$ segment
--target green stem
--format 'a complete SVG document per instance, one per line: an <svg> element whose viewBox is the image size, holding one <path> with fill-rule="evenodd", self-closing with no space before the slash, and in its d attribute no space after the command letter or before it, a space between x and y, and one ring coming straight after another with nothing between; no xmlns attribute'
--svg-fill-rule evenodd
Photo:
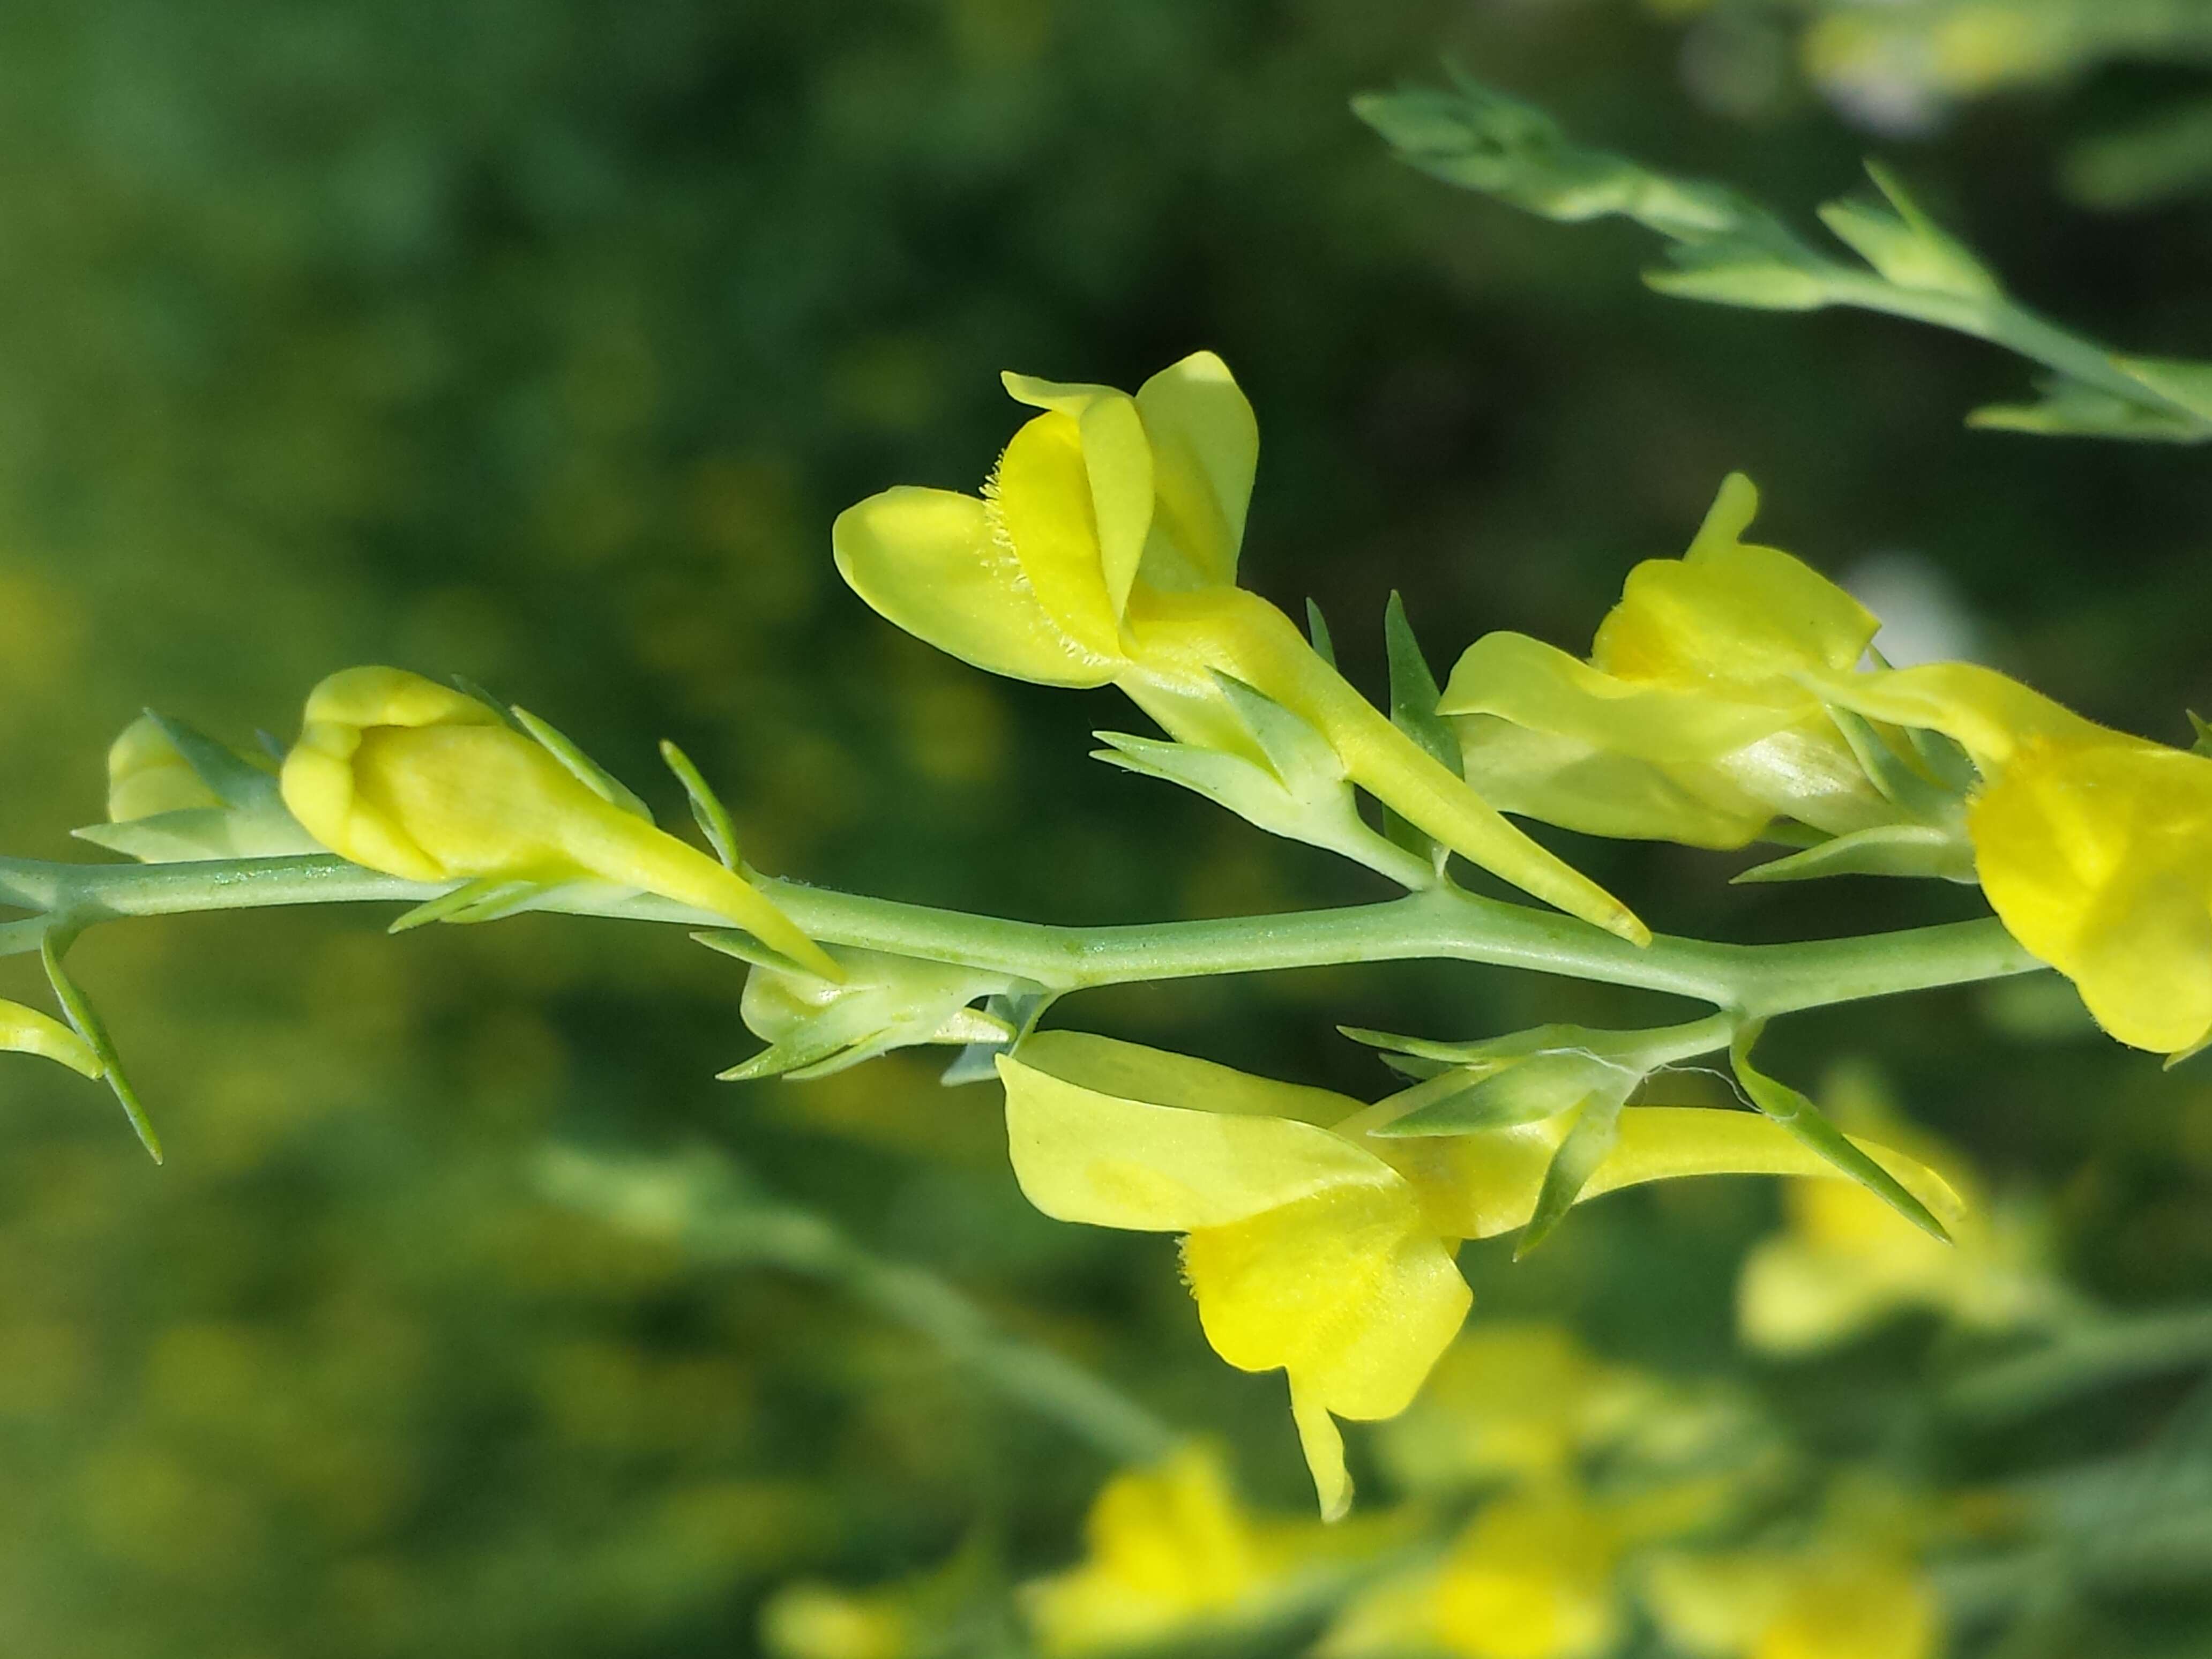
<svg viewBox="0 0 2212 1659"><path fill-rule="evenodd" d="M1882 934L1781 945L1738 945L1663 936L1640 948L1571 917L1445 889L1362 906L1281 915L1103 927L1067 927L937 909L773 880L764 889L802 930L827 943L957 963L1032 980L1055 993L1134 981L1409 959L1462 960L1654 990L1763 1018L1810 1007L2025 973L2040 967L1993 919ZM323 902L420 903L447 890L371 872L331 855L143 866L61 864L0 859L0 895L46 912L0 925L0 955L36 951L51 927L81 927L114 919ZM718 919L657 897L580 887L549 893L541 908L696 927L724 925Z"/></svg>

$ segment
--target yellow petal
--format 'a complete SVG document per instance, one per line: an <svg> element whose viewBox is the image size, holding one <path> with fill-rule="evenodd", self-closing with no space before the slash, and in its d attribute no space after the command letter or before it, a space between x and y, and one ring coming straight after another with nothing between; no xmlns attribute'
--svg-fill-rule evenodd
<svg viewBox="0 0 2212 1659"><path fill-rule="evenodd" d="M306 723L361 727L384 726L408 728L437 726L503 727L500 715L476 698L408 671L371 665L342 671L325 678L309 694L303 717Z"/></svg>
<svg viewBox="0 0 2212 1659"><path fill-rule="evenodd" d="M2127 741L1996 671L1971 663L1938 663L1880 672L1808 675L1807 681L1826 700L1873 720L1944 732L1963 745L1985 774L2002 769L2022 743L2032 740L2068 742Z"/></svg>
<svg viewBox="0 0 2212 1659"><path fill-rule="evenodd" d="M1094 385L1057 383L1009 373L1001 376L1008 392L1018 401L1076 419L1104 579L1112 614L1120 617L1144 555L1154 514L1154 456L1136 400L1114 388Z"/></svg>
<svg viewBox="0 0 2212 1659"><path fill-rule="evenodd" d="M994 539L982 501L947 491L901 486L871 497L838 515L831 537L839 573L861 599L893 623L935 647L988 672L1035 683L1085 687L1103 684L1112 678L1118 653L1105 656L1079 646L1038 601L1012 550Z"/></svg>
<svg viewBox="0 0 2212 1659"><path fill-rule="evenodd" d="M1620 602L1600 626L1591 658L1595 666L1620 677L1692 686L1711 684L1742 687L1776 684L1802 669L1848 670L1860 661L1880 623L1850 595L1788 553L1738 540L1757 510L1757 490L1739 473L1729 477L1690 550L1679 561L1647 561L1630 572Z"/></svg>
<svg viewBox="0 0 2212 1659"><path fill-rule="evenodd" d="M62 1064L88 1078L97 1079L105 1074L105 1066L85 1040L59 1022L41 1012L13 1002L0 1001L0 1051L29 1053Z"/></svg>
<svg viewBox="0 0 2212 1659"><path fill-rule="evenodd" d="M1211 1113L1288 1118L1328 1128L1364 1109L1361 1103L1329 1091L1261 1078L1200 1059L1084 1032L1052 1030L1036 1033L1022 1043L1018 1057L1022 1065L1096 1092L1158 1105Z"/></svg>
<svg viewBox="0 0 2212 1659"><path fill-rule="evenodd" d="M1450 1253L1426 1226L1419 1205L1403 1182L1384 1187L1344 1187L1257 1213L1243 1221L1193 1231L1184 1244L1184 1266L1209 1341L1225 1361L1246 1371L1286 1368L1303 1395L1337 1415L1367 1419L1392 1416L1405 1408L1462 1322L1472 1297Z"/></svg>
<svg viewBox="0 0 2212 1659"><path fill-rule="evenodd" d="M1024 1192L1038 1209L1055 1218L1139 1231L1179 1231L1226 1224L1341 1186L1398 1187L1398 1178L1378 1158L1323 1128L1285 1118L1220 1115L1126 1099L1062 1080L1011 1054L996 1061L1006 1088L1010 1156Z"/></svg>
<svg viewBox="0 0 2212 1659"><path fill-rule="evenodd" d="M1664 765L1606 752L1571 738L1526 729L1491 715L1473 715L1451 721L1460 739L1467 782L1497 810L1593 835L1668 842L1728 850L1747 845L1772 820L1775 812L1715 765Z"/></svg>
<svg viewBox="0 0 2212 1659"><path fill-rule="evenodd" d="M123 823L173 811L222 809L223 801L199 777L153 716L143 715L125 727L111 745L107 757L109 822Z"/></svg>
<svg viewBox="0 0 2212 1659"><path fill-rule="evenodd" d="M1018 560L1021 573L1053 621L1081 649L1109 659L1118 652L1121 609L1109 592L1080 422L1054 410L1028 421L1012 438L984 489L988 522Z"/></svg>
<svg viewBox="0 0 2212 1659"><path fill-rule="evenodd" d="M1493 632L1469 647L1455 668L1437 708L1443 715L1494 714L1528 728L1573 738L1611 753L1655 762L1709 762L1773 732L1800 717L1810 699L1790 684L1778 705L1732 701L1705 692L1618 678L1524 635Z"/></svg>
<svg viewBox="0 0 2212 1659"><path fill-rule="evenodd" d="M2119 1041L2159 1053L2186 1051L2212 1033L2212 758L2114 737L2094 743L2027 742L1970 811L1968 824L1984 890L2007 927L2029 951L2069 975L2101 1025Z"/></svg>
<svg viewBox="0 0 2212 1659"><path fill-rule="evenodd" d="M1436 1231L1448 1237L1486 1238L1524 1225L1530 1218L1548 1164L1571 1121L1565 1117L1508 1129L1437 1138L1363 1138L1363 1141L1412 1182ZM1844 1179L1839 1172L1774 1121L1756 1113L1701 1108L1634 1107L1622 1112L1616 1146L1586 1182L1577 1201L1648 1182L1711 1175L1778 1175ZM1959 1200L1942 1179L1911 1158L1867 1140L1856 1141L1942 1218L1960 1213Z"/></svg>
<svg viewBox="0 0 2212 1659"><path fill-rule="evenodd" d="M1220 357L1201 350L1151 377L1135 398L1152 451L1157 500L1154 537L1146 556L1146 578L1158 586L1172 589L1234 584L1258 453L1258 428L1252 408Z"/></svg>

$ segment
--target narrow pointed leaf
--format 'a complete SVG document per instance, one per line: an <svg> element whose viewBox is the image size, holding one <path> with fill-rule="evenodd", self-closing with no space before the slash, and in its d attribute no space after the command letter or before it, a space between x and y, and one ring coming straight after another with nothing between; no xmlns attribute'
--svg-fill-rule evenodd
<svg viewBox="0 0 2212 1659"><path fill-rule="evenodd" d="M556 728L518 705L511 710L515 721L572 775L604 799L649 823L653 821L650 810L636 794L608 773Z"/></svg>
<svg viewBox="0 0 2212 1659"><path fill-rule="evenodd" d="M1393 721L1455 776L1463 776L1463 758L1455 733L1437 712L1441 693L1407 618L1401 594L1393 590L1385 608L1385 633L1390 684L1390 710Z"/></svg>
<svg viewBox="0 0 2212 1659"><path fill-rule="evenodd" d="M2192 710L2188 714L2196 736L2191 752L2212 757L2212 723L2209 723Z"/></svg>
<svg viewBox="0 0 2212 1659"><path fill-rule="evenodd" d="M1973 849L1961 834L1929 825L1879 826L1835 837L1807 850L1749 868L1731 878L1735 884L1758 884L1856 874L1943 879L1969 884L1976 880Z"/></svg>
<svg viewBox="0 0 2212 1659"><path fill-rule="evenodd" d="M1760 1022L1750 1022L1739 1032L1730 1048L1731 1065L1738 1079L1756 1108L1835 1168L1885 1200L1900 1214L1942 1242L1950 1243L1950 1234L1924 1204L1875 1160L1842 1133L1806 1095L1758 1071L1751 1063L1750 1052L1762 1029Z"/></svg>
<svg viewBox="0 0 2212 1659"><path fill-rule="evenodd" d="M1636 1069L1588 1054L1563 1054L1520 1060L1489 1075L1462 1070L1443 1073L1395 1097L1394 1103L1411 1109L1367 1132L1389 1139L1463 1134L1516 1127L1552 1119L1601 1097L1624 1103L1643 1075Z"/></svg>
<svg viewBox="0 0 2212 1659"><path fill-rule="evenodd" d="M798 975L824 984L835 983L823 979L811 969L762 944L754 935L736 930L702 930L691 933L690 937L696 942L717 952L774 972Z"/></svg>
<svg viewBox="0 0 2212 1659"><path fill-rule="evenodd" d="M474 905L508 893L513 889L534 885L494 877L481 877L470 880L442 895L411 908L387 925L387 933L394 935L448 919Z"/></svg>
<svg viewBox="0 0 2212 1659"><path fill-rule="evenodd" d="M1333 669L1336 667L1336 658L1330 631L1317 602L1310 598L1306 600L1306 612L1309 627L1309 639L1315 653Z"/></svg>
<svg viewBox="0 0 2212 1659"><path fill-rule="evenodd" d="M501 723L511 730L527 735L526 729L516 720L512 708L479 684L464 676L455 674L448 677L450 683L465 696L481 703L497 715Z"/></svg>
<svg viewBox="0 0 2212 1659"><path fill-rule="evenodd" d="M1530 1218L1516 1243L1513 1258L1518 1261L1540 1245L1573 1206L1592 1176L1613 1149L1618 1139L1623 1098L1599 1094L1589 1098L1549 1164Z"/></svg>
<svg viewBox="0 0 2212 1659"><path fill-rule="evenodd" d="M46 933L40 943L41 958L48 980L71 1026L100 1062L103 1076L149 1154L158 1165L165 1160L160 1139L124 1068L103 1021L84 994L66 973L61 961L74 937L56 928Z"/></svg>
<svg viewBox="0 0 2212 1659"><path fill-rule="evenodd" d="M739 844L732 817L720 798L685 753L671 740L663 739L659 748L663 760L684 788L696 822L720 862L733 871L739 869Z"/></svg>

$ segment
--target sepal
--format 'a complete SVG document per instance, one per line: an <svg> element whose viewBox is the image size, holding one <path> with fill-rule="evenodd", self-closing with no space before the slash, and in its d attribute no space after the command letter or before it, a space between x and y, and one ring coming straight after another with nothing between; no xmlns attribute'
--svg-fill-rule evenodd
<svg viewBox="0 0 2212 1659"><path fill-rule="evenodd" d="M924 1045L978 1045L997 1051L1011 1045L1021 1029L1000 1014L971 1006L985 999L1012 998L1036 989L1028 982L978 969L854 949L839 952L846 979L834 982L768 951L743 934L702 932L693 935L701 944L752 964L740 1006L746 1027L770 1045L752 1058L719 1074L724 1081L747 1081L773 1077L804 1079L830 1075L899 1048Z"/></svg>
<svg viewBox="0 0 2212 1659"><path fill-rule="evenodd" d="M1344 763L1324 734L1290 710L1236 678L1218 672L1213 677L1223 701L1267 764L1226 750L1109 732L1094 734L1109 747L1093 753L1097 760L1190 789L1271 834L1334 851L1414 890L1434 886L1437 878L1430 862L1377 835L1361 817Z"/></svg>

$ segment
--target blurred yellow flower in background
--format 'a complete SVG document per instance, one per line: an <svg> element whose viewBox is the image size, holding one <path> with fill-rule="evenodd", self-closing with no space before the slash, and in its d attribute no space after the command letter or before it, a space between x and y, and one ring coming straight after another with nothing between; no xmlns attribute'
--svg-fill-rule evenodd
<svg viewBox="0 0 2212 1659"><path fill-rule="evenodd" d="M1930 1659L1941 1650L1941 1616L1928 1578L1900 1554L1856 1545L1817 1543L1803 1550L1667 1556L1651 1562L1644 1577L1644 1601L1670 1644L1697 1659Z"/></svg>
<svg viewBox="0 0 2212 1659"><path fill-rule="evenodd" d="M1263 1520L1246 1511L1214 1451L1194 1444L1154 1467L1116 1474L1095 1499L1084 1528L1088 1555L1082 1565L1023 1586L1021 1607L1041 1650L1051 1659L1122 1649L1253 1619L1310 1583L1310 1572L1337 1553L1334 1540L1313 1524Z"/></svg>

